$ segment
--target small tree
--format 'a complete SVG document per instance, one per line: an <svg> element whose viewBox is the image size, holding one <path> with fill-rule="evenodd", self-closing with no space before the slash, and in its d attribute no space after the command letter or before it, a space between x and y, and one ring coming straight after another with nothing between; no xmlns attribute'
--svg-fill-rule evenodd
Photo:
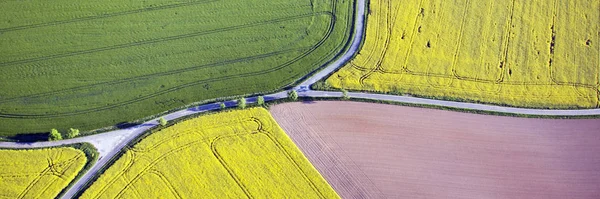
<svg viewBox="0 0 600 199"><path fill-rule="evenodd" d="M262 96L258 96L257 99L257 103L259 106L263 106L265 104L264 97Z"/></svg>
<svg viewBox="0 0 600 199"><path fill-rule="evenodd" d="M162 117L160 118L159 119L159 124L162 126L166 126L167 124L167 120Z"/></svg>
<svg viewBox="0 0 600 199"><path fill-rule="evenodd" d="M49 141L54 141L61 140L63 139L61 134L56 129L52 129L49 135Z"/></svg>
<svg viewBox="0 0 600 199"><path fill-rule="evenodd" d="M78 129L70 128L66 135L66 137L69 139L74 138L78 136L79 136L80 132Z"/></svg>
<svg viewBox="0 0 600 199"><path fill-rule="evenodd" d="M288 92L288 98L291 100L296 101L298 98L298 94L295 90L291 90L293 91Z"/></svg>
<svg viewBox="0 0 600 199"><path fill-rule="evenodd" d="M312 85L312 88L315 90L329 90L331 89L331 85L325 81L319 81Z"/></svg>
<svg viewBox="0 0 600 199"><path fill-rule="evenodd" d="M226 107L225 103L223 102L221 102L220 105L220 109L225 109Z"/></svg>
<svg viewBox="0 0 600 199"><path fill-rule="evenodd" d="M349 100L350 98L349 94L348 96L348 91L344 89L340 90L342 91L342 98L345 100Z"/></svg>
<svg viewBox="0 0 600 199"><path fill-rule="evenodd" d="M245 98L241 98L237 100L237 104L239 108L240 107L242 109L246 108L246 100Z"/></svg>

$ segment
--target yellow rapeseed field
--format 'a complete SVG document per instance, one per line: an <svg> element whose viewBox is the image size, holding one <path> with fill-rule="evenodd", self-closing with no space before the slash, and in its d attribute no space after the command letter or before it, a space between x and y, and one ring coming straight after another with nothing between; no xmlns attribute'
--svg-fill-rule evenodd
<svg viewBox="0 0 600 199"><path fill-rule="evenodd" d="M59 148L55 148L28 150L12 150L4 149L0 150L0 160L3 160L0 164L0 198L54 198L74 179L87 162L86 156L82 151L69 147L63 147Z"/></svg>
<svg viewBox="0 0 600 199"><path fill-rule="evenodd" d="M150 135L136 144L121 157L83 194L81 198L339 198L334 191L275 122L267 111L260 107L246 110L226 112L201 117L185 121Z"/></svg>
<svg viewBox="0 0 600 199"><path fill-rule="evenodd" d="M456 99L525 107L554 108L590 108L599 106L600 34L600 0L541 0L529 1L459 0L455 1L435 0L371 0L365 43L359 55L349 64L326 80L332 87L359 90L406 93L430 97Z"/></svg>

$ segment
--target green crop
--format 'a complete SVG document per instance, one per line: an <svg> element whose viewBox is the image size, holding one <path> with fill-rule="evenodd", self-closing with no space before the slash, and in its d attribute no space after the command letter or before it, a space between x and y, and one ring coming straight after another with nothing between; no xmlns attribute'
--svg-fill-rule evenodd
<svg viewBox="0 0 600 199"><path fill-rule="evenodd" d="M341 53L348 41L353 17L353 1L327 0L281 0L277 1L249 0L226 1L222 0L189 0L183 1L167 0L127 1L105 0L75 3L65 0L48 1L35 0L31 1L0 1L0 69L0 135L44 132L52 128L63 130L74 128L84 131L136 120L180 107L195 102L225 97L272 91L293 83Z"/></svg>

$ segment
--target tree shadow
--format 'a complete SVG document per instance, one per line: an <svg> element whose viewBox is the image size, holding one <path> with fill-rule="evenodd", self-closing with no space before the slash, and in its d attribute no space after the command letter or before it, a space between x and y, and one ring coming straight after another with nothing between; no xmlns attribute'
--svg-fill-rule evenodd
<svg viewBox="0 0 600 199"><path fill-rule="evenodd" d="M139 125L142 123L136 123L138 122L133 123L127 122L122 122L115 125L115 127L119 129L128 129Z"/></svg>
<svg viewBox="0 0 600 199"><path fill-rule="evenodd" d="M199 112L204 111L215 110L220 108L220 104L214 103L210 104L207 104L193 107L186 109L189 111ZM229 104L228 106L230 106L233 104ZM227 102L226 104L227 106Z"/></svg>
<svg viewBox="0 0 600 199"><path fill-rule="evenodd" d="M26 133L24 134L20 134L7 138L10 139L12 141L20 143L31 143L35 142L48 141L49 135L49 133Z"/></svg>
<svg viewBox="0 0 600 199"><path fill-rule="evenodd" d="M303 99L301 102L304 104L312 104L316 103L314 100L310 99Z"/></svg>
<svg viewBox="0 0 600 199"><path fill-rule="evenodd" d="M265 96L264 99L266 101L272 101L277 99L277 98L270 96Z"/></svg>

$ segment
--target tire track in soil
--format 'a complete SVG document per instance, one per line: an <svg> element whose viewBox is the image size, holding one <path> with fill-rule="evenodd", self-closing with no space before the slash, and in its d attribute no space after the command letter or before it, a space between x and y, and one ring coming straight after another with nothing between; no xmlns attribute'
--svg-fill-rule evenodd
<svg viewBox="0 0 600 199"><path fill-rule="evenodd" d="M183 3L165 5L161 6L151 7L133 10L103 14L92 16L76 18L66 20L54 21L50 22L27 25L18 26L0 29L0 34L7 32L37 28L51 26L66 24L70 23L86 21L98 19L109 18L113 17L146 12L175 8L184 7L214 2L218 1L220 0L206 0L202 1L195 1Z"/></svg>
<svg viewBox="0 0 600 199"><path fill-rule="evenodd" d="M386 33L386 40L384 41L384 45L381 53L378 57L378 59L376 65L368 72L359 78L359 80L360 84L364 86L364 81L372 75L372 73L377 72L384 72L382 68L382 64L386 56L389 49L390 42L391 40L391 36L393 32L393 27L392 16L393 12L391 0L388 0L387 3L388 8L386 9L388 10L385 17L383 17L385 21L387 35Z"/></svg>
<svg viewBox="0 0 600 199"><path fill-rule="evenodd" d="M171 183L170 182L166 176L159 171L155 170L152 170L148 173L157 175L161 180L168 188L169 190L176 198L181 199L183 198L178 192L175 188L175 186Z"/></svg>
<svg viewBox="0 0 600 199"><path fill-rule="evenodd" d="M275 109L271 109L270 112L286 133L301 150L310 161L334 189L343 198L378 198L374 195L381 195L381 191L372 186L365 186L369 182L355 180L357 179L369 179L364 173L358 172L350 172L349 166L356 167L355 163L347 165L340 160L344 159L348 160L349 158L333 151L332 148L338 148L340 147L324 145L323 136L328 137L331 136L319 134L325 129L320 125L314 125L310 128L303 128L309 125L305 123L306 119L313 117L311 111L295 110L293 111L285 106L275 106Z"/></svg>
<svg viewBox="0 0 600 199"><path fill-rule="evenodd" d="M554 3L552 13L551 36L551 40L549 48L550 56L548 63L550 74L550 78L552 82L557 85L571 86L576 93L581 97L585 99L590 97L587 96L578 89L578 87L587 88L596 90L597 96L600 92L597 85L593 85L589 84L573 82L563 82L556 79L554 75L553 65L555 57L555 53L556 35L557 37L556 30L557 20L559 12L559 4L558 0L553 0ZM600 103L600 101L597 102Z"/></svg>
<svg viewBox="0 0 600 199"><path fill-rule="evenodd" d="M292 64L309 55L324 43L329 37L334 29L336 18L331 12L321 12L317 14L321 14L332 17L329 28L323 38L301 55L279 66L262 71L246 73L237 75L231 75L208 79L198 81L184 84L144 96L111 105L69 112L48 114L16 114L0 113L0 118L18 118L22 119L43 118L48 118L70 116L96 112L119 107L131 104L148 99L167 93L168 93L199 84L208 83L239 78L256 76L278 71Z"/></svg>
<svg viewBox="0 0 600 199"><path fill-rule="evenodd" d="M193 146L198 143L210 141L212 138L204 138L202 139L196 140L179 146L168 151L164 153L164 154L153 160L147 165L139 172L117 193L116 198L121 198L122 196L129 187L136 182L148 171L155 165L172 154L186 149ZM133 161L128 169L121 172L121 174L114 177L108 185L110 185L126 172L130 169L133 164ZM100 193L97 194L95 198L99 198L106 190L108 186L104 186ZM259 128L262 128L262 124L260 120L252 120L259 123Z"/></svg>
<svg viewBox="0 0 600 199"><path fill-rule="evenodd" d="M219 140L227 138L245 136L253 134L259 134L267 136L269 139L286 157L294 166L299 173L301 173L303 178L309 183L311 187L321 198L325 198L324 196L312 181L308 177L304 171L300 168L297 162L293 160L288 152L282 147L280 143L276 140L269 134L271 132L266 131L261 128L260 127L257 131L248 133L240 134L235 134L223 136L220 136L216 139L211 142L210 146L213 153L216 158L220 161L223 166L230 174L236 181L241 188L245 190L247 189L239 180L235 175L233 170L230 169L225 161L219 153L215 144ZM249 198L253 198L251 196L247 191Z"/></svg>
<svg viewBox="0 0 600 199"><path fill-rule="evenodd" d="M313 13L293 16L276 19L257 22L240 25L232 26L223 28L219 28L211 30L201 31L185 34L152 39L116 45L84 50L39 57L27 59L5 62L0 63L0 68L21 64L25 64L34 62L45 61L55 59L88 54L119 49L132 47L163 42L171 41L193 37L219 33L253 27L263 25L276 23L320 15L334 15L328 12L320 12L316 13Z"/></svg>
<svg viewBox="0 0 600 199"><path fill-rule="evenodd" d="M585 99L591 98L582 92L577 88L583 88L594 89L598 95L594 97L598 99L598 107L600 107L600 86L580 83L559 82L552 77L553 83L522 82L517 82L513 81L509 82L504 82L505 72L500 72L498 78L494 80L490 80L483 78L479 78L465 77L458 75L453 68L453 75L437 74L432 74L428 72L423 73L411 71L404 66L405 71L403 72L389 71L381 69L373 69L364 67L351 63L351 67L362 72L367 73L359 78L359 82L363 85L365 79L375 71L380 70L384 74L400 75L405 73L411 75L429 77L436 77L450 79L457 79L463 81L482 83L486 83L508 85L537 86L552 86L556 85L567 86L572 86L573 88L579 96ZM505 39L504 49L502 55L502 62L500 63L500 67L506 69L508 54L508 48L512 26L512 21L514 17L514 7L515 1L513 0L511 6L510 18L507 22L507 35ZM461 30L463 29L464 23L464 18L461 24ZM468 9L465 9L464 13L468 13ZM416 21L418 21L420 15L418 15ZM460 46L460 42L456 44ZM552 59L551 58L550 64L551 66ZM415 27L418 25L415 22ZM457 54L459 49L457 48ZM467 1L468 6L469 1ZM413 35L414 37L414 30Z"/></svg>
<svg viewBox="0 0 600 199"><path fill-rule="evenodd" d="M482 197L503 195L512 198L526 197L561 198L567 196L579 198L592 198L599 193L595 188L600 182L596 163L600 158L597 154L600 149L596 143L599 137L596 131L600 127L597 119L583 120L532 119L494 116L486 116L448 111L356 102L319 102L308 104L298 102L277 105L269 109L273 116L313 163L335 188L342 182L340 175L332 175L321 170L333 164L327 163L322 166L313 160L321 158L323 152L328 152L317 147L296 142L298 135L307 137L307 141L322 142L334 150L352 158L337 157L347 165L352 165L353 160L360 164L351 170L356 173L363 171L375 179L375 186L382 190L384 194L372 198L413 198L418 197L435 198L460 197L466 195L478 195ZM358 198L343 192L353 188L335 190L344 198ZM371 186L368 180L358 179L359 185L365 187ZM567 135L562 132L577 129L573 135ZM306 129L315 130L317 135L311 135ZM516 156L516 159L506 160L506 156ZM469 124L469 128L464 128L465 122ZM556 187L549 191L547 187ZM398 114L381 114L383 112Z"/></svg>

